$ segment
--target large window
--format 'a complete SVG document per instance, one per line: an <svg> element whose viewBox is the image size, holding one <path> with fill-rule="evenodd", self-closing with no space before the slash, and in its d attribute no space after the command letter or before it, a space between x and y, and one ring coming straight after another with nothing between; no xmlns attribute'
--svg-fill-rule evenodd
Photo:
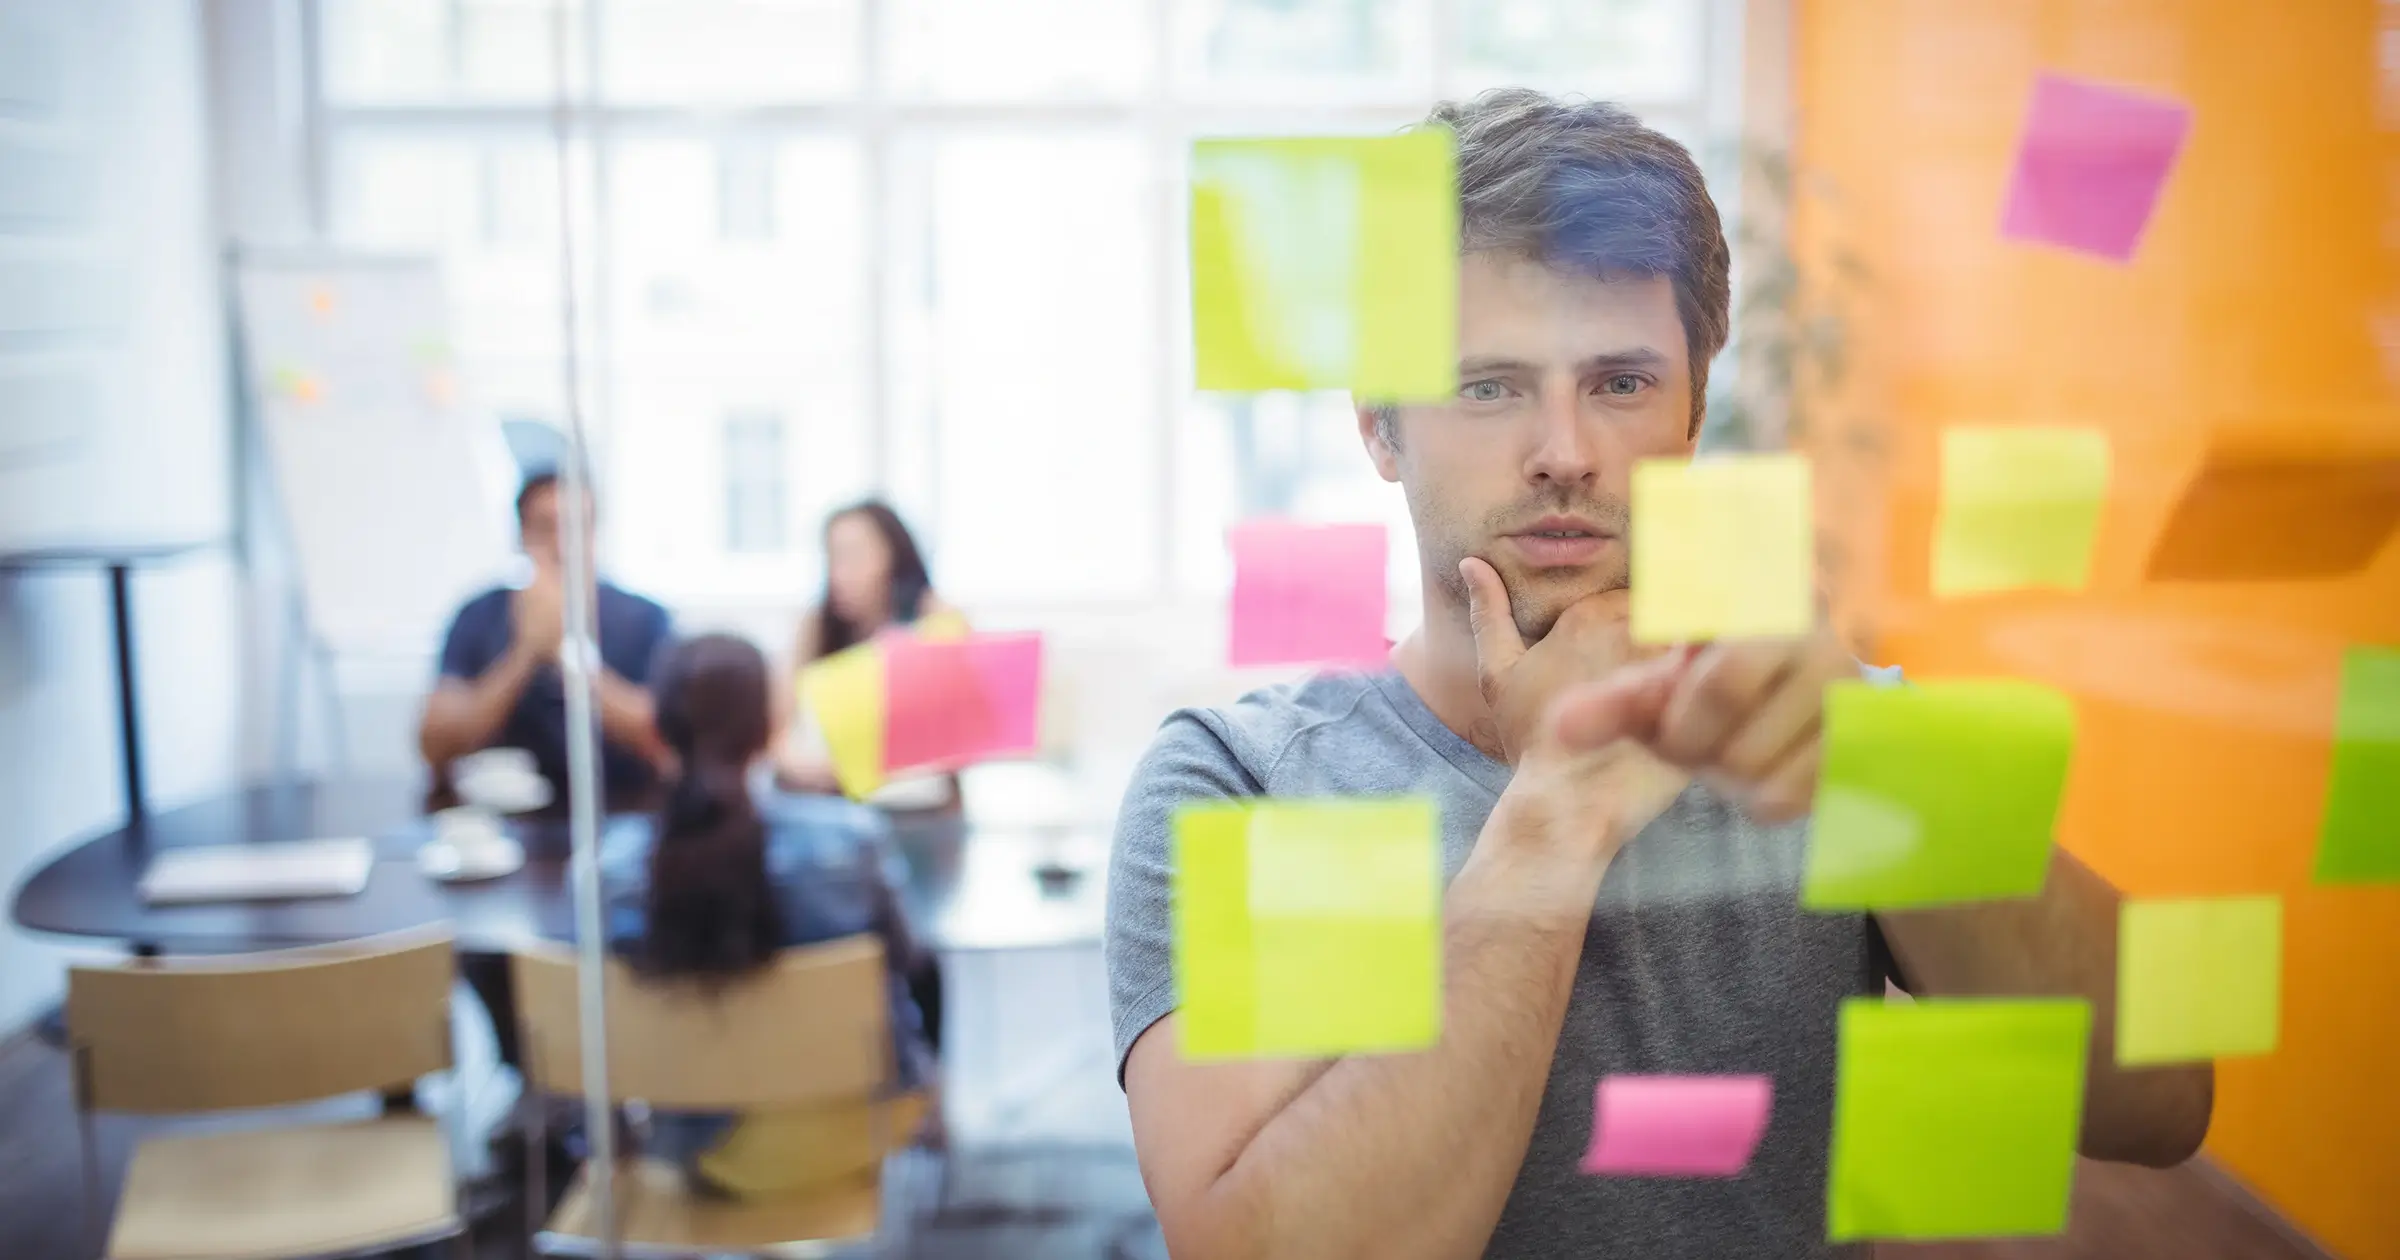
<svg viewBox="0 0 2400 1260"><path fill-rule="evenodd" d="M1183 156L1193 136L1268 132L1389 132L1440 99L1510 82L1617 99L1709 154L1737 116L1739 0L575 0L560 23L555 0L314 0L314 104L328 236L344 246L431 251L446 261L461 362L472 396L506 420L558 419L557 186L549 135L556 30L597 83L595 261L600 395L589 408L614 568L678 601L790 604L818 582L817 524L831 507L870 492L888 494L920 528L946 594L973 604L1116 602L1223 588L1225 526L1256 513L1406 523L1398 493L1373 477L1342 395L1203 396L1191 392L1183 250ZM1394 576L1413 582L1414 558L1398 556Z"/></svg>

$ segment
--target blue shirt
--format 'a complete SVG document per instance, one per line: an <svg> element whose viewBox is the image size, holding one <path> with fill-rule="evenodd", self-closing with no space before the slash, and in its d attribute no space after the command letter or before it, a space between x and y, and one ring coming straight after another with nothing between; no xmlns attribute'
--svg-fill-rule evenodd
<svg viewBox="0 0 2400 1260"><path fill-rule="evenodd" d="M597 589L595 635L603 665L630 683L647 686L654 657L671 636L671 621L664 606L603 581ZM564 795L567 777L565 696L563 682L555 665L545 665L528 681L493 744L521 748L532 754L540 771ZM495 588L471 599L455 615L441 652L440 673L445 677L472 682L506 655L513 638L510 588ZM655 772L646 759L633 751L604 741L600 753L603 792L640 792L654 783Z"/></svg>

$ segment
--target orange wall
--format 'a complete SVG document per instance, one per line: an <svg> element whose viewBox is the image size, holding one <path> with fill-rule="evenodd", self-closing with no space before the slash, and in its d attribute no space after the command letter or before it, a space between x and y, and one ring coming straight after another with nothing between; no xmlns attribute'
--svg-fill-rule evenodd
<svg viewBox="0 0 2400 1260"><path fill-rule="evenodd" d="M1826 520L1849 556L1842 611L1884 658L1923 676L2003 672L2040 679L2077 696L2081 735L2060 840L2136 894L2278 891L2287 898L2285 1021L2277 1054L2223 1063L2211 1151L2321 1241L2345 1257L2400 1260L2400 887L2317 889L2308 880L2326 775L2339 654L2346 642L2400 643L2400 545L2387 544L2367 572L2313 583L2145 585L2140 567L2175 498L2213 440L2306 451L2337 441L2400 446L2400 417L2377 326L2400 370L2400 87L2378 87L2377 0L1796 0L1794 156L1803 174L1792 239L1804 263L1848 246L1869 273L1853 291L1852 365L1810 412ZM1937 434L1948 423L2063 423L2102 426L2114 441L2116 480L2089 592L1932 601L1926 588ZM2018 130L2040 69L2181 97L2196 108L2193 133L2131 266L2001 240L1996 232Z"/></svg>

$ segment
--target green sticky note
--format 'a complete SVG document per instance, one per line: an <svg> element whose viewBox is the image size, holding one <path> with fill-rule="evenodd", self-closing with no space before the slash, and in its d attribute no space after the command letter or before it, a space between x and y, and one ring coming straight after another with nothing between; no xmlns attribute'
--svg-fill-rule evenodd
<svg viewBox="0 0 2400 1260"><path fill-rule="evenodd" d="M1932 591L1941 597L2034 587L2083 589L2089 581L2094 541L2108 490L2111 452L2106 434L2096 429L2060 427L1954 427L1942 432L1941 489L1935 532Z"/></svg>
<svg viewBox="0 0 2400 1260"><path fill-rule="evenodd" d="M2279 1031L2283 906L2278 896L2242 896L2213 898L2130 900L2121 907L2115 1048L2117 1063L2130 1066L2266 1054L2275 1048Z"/></svg>
<svg viewBox="0 0 2400 1260"><path fill-rule="evenodd" d="M1875 1239L1921 1240L2059 1233L2066 1223L2080 1120L2091 1013L2086 1001L1950 999L1888 1004L1880 997L1848 998L1841 1008L1827 1198L1828 1235L1835 1242Z"/></svg>
<svg viewBox="0 0 2400 1260"><path fill-rule="evenodd" d="M2375 646L2353 646L2344 655L2332 764L2314 877L2321 883L2400 882L2400 649Z"/></svg>
<svg viewBox="0 0 2400 1260"><path fill-rule="evenodd" d="M1414 798L1216 801L1183 806L1174 816L1173 959L1183 1054L1193 1060L1275 1057L1311 1058L1424 1049L1439 1038L1441 1002L1441 879L1436 808L1430 799Z"/></svg>
<svg viewBox="0 0 2400 1260"><path fill-rule="evenodd" d="M1825 694L1820 772L1802 900L1808 909L1836 911L1895 908L2035 895L2043 887L2074 740L2075 713L2069 697L2043 686L2013 679L1974 679L1885 686L1847 680L1830 685Z"/></svg>
<svg viewBox="0 0 2400 1260"><path fill-rule="evenodd" d="M1447 128L1423 127L1395 136L1203 140L1194 142L1191 160L1191 267L1196 385L1205 391L1344 389L1377 401L1447 400L1456 390L1459 235L1454 140Z"/></svg>

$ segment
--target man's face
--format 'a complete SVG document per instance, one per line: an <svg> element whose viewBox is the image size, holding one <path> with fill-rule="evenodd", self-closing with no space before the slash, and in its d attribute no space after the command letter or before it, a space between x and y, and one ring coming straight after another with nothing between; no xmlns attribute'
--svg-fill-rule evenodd
<svg viewBox="0 0 2400 1260"><path fill-rule="evenodd" d="M524 500L520 516L520 538L522 548L539 572L553 574L563 572L562 528L559 489L553 484L537 489ZM593 534L593 515L589 508L591 500L587 494L585 520L587 545Z"/></svg>
<svg viewBox="0 0 2400 1260"><path fill-rule="evenodd" d="M1692 401L1686 342L1671 283L1665 276L1601 279L1563 273L1515 256L1476 254L1461 259L1459 390L1451 402L1401 407L1390 443L1377 434L1371 411L1360 411L1361 432L1382 476L1403 484L1426 573L1461 608L1467 600L1457 563L1470 554L1492 563L1510 591L1514 621L1528 643L1543 636L1566 608L1588 594L1628 586L1629 482L1635 460L1690 454Z"/></svg>

